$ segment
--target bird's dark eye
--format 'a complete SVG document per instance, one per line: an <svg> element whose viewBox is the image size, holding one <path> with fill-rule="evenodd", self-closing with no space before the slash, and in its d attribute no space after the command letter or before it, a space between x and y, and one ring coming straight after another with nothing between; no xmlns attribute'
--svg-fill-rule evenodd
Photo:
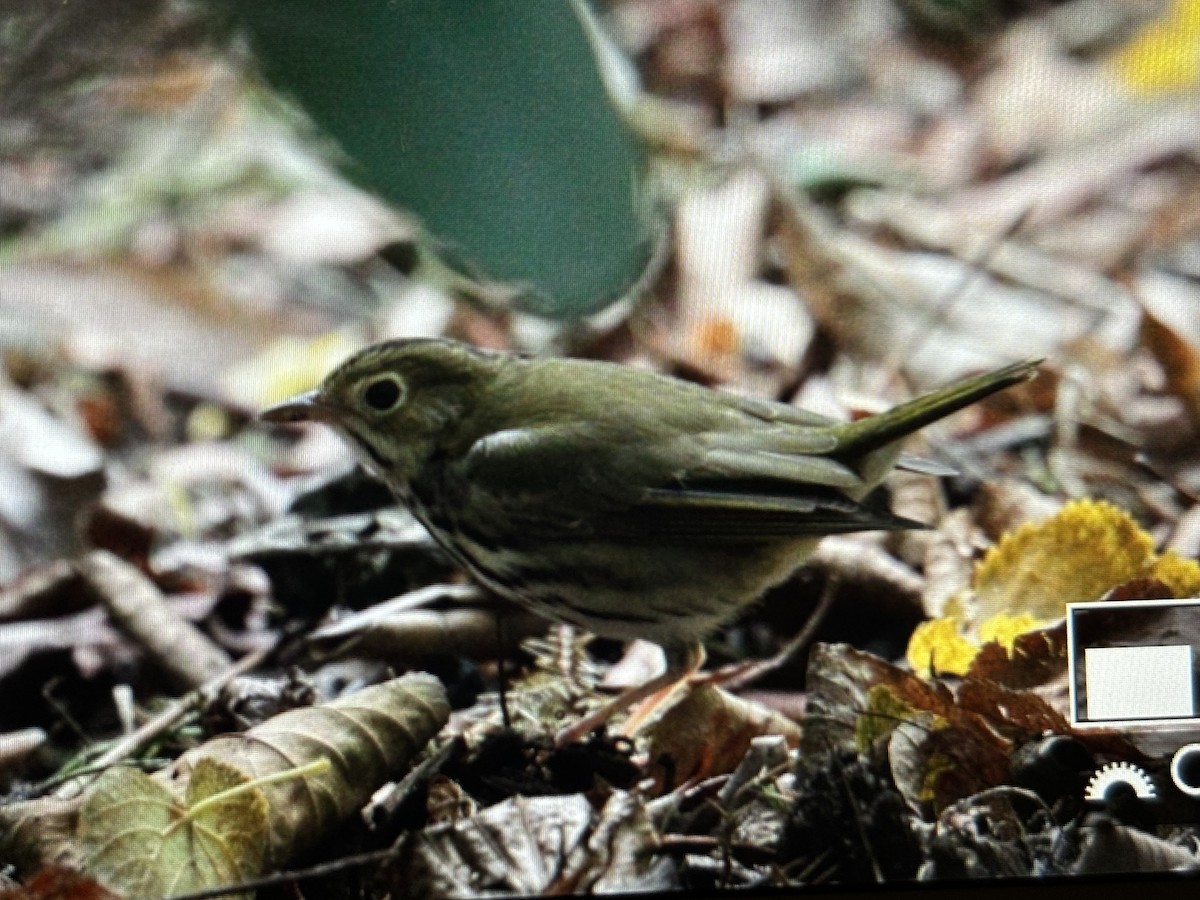
<svg viewBox="0 0 1200 900"><path fill-rule="evenodd" d="M395 408L402 401L404 393L401 383L395 376L388 375L376 379L368 383L364 388L361 395L363 403L371 409L377 412L387 412Z"/></svg>

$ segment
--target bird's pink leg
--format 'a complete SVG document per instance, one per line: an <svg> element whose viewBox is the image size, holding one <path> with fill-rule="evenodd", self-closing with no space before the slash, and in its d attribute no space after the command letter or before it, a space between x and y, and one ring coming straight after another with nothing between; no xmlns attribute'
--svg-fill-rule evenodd
<svg viewBox="0 0 1200 900"><path fill-rule="evenodd" d="M699 669L705 658L703 645L693 644L677 649L666 649L667 666L664 672L637 688L624 692L607 704L558 732L554 743L560 747L583 739L614 716L649 698L649 702L634 712L622 730L626 734L647 718L669 690L682 680L689 677Z"/></svg>

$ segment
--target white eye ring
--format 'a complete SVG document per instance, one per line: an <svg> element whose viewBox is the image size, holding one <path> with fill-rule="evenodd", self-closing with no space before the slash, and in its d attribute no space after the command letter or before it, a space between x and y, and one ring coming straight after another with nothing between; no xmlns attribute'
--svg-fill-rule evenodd
<svg viewBox="0 0 1200 900"><path fill-rule="evenodd" d="M406 397L405 385L399 377L390 373L373 378L362 387L359 392L359 398L362 405L372 413L381 414L393 411L403 403Z"/></svg>

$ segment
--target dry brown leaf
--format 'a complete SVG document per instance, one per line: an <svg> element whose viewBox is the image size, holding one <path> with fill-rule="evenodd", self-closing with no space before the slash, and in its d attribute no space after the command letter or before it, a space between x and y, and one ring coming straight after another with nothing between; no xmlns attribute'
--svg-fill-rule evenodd
<svg viewBox="0 0 1200 900"><path fill-rule="evenodd" d="M1198 860L1194 851L1151 834L1104 819L1099 819L1085 829L1084 845L1074 869L1077 874L1124 873L1192 869L1196 867Z"/></svg>
<svg viewBox="0 0 1200 900"><path fill-rule="evenodd" d="M1166 381L1167 390L1182 401L1194 426L1200 427L1200 351L1181 336L1170 326L1157 317L1147 308L1142 309L1141 343L1151 352L1161 365Z"/></svg>
<svg viewBox="0 0 1200 900"><path fill-rule="evenodd" d="M1007 650L997 642L990 642L984 645L972 662L967 673L969 678L989 681L1013 689L1027 689L1065 675L1067 667L1066 625L1062 622L1046 629L1031 631L1016 637L1011 650Z"/></svg>
<svg viewBox="0 0 1200 900"><path fill-rule="evenodd" d="M289 771L321 759L328 759L331 767L322 774L280 781L262 787L271 813L268 865L280 866L296 852L312 844L367 802L373 792L387 780L404 772L414 757L449 719L449 709L444 688L435 677L419 672L376 685L319 706L287 711L243 733L219 736L184 754L174 765L175 778L188 778L203 759L224 761L254 780Z"/></svg>
<svg viewBox="0 0 1200 900"><path fill-rule="evenodd" d="M33 263L7 266L0 273L0 313L10 320L30 323L37 329L36 340L49 345L66 343L73 358L96 370L118 367L162 377L169 385L202 396L218 396L218 375L251 355L257 343L290 330L277 317L262 316L257 322L206 315L177 302L177 298L205 294L199 303L213 305L208 285L200 284L208 275L189 278L189 272L174 268L157 280L144 270L98 265L85 267ZM136 339L131 340L131 323L136 323ZM233 306L217 300L224 309L233 311Z"/></svg>
<svg viewBox="0 0 1200 900"><path fill-rule="evenodd" d="M846 745L861 747L862 718L874 719L873 712L879 709L880 694L872 688L883 686L901 709L920 710L941 714L954 709L954 695L941 681L927 681L878 657L845 644L817 644L810 655L806 681L809 693L801 746L804 751L815 753ZM888 710L877 732L872 724L867 726L869 734L882 735L899 721Z"/></svg>
<svg viewBox="0 0 1200 900"><path fill-rule="evenodd" d="M951 803L1004 782L1009 772L1009 746L983 728L952 725L918 716L897 727L888 742L888 758L897 788L911 808L922 813L928 806L938 812Z"/></svg>
<svg viewBox="0 0 1200 900"><path fill-rule="evenodd" d="M81 802L79 798L65 800L54 797L43 797L0 805L0 857L14 865L20 873L31 873L48 866L55 867L78 868L78 858L74 835L74 831Z"/></svg>
<svg viewBox="0 0 1200 900"><path fill-rule="evenodd" d="M1064 733L1069 731L1069 723L1063 715L1051 707L1040 697L1030 692L1011 689L990 681L967 679L956 691L957 700L963 709L973 712L988 722L989 726L1015 743L1027 741L1046 732Z"/></svg>
<svg viewBox="0 0 1200 900"><path fill-rule="evenodd" d="M1049 731L1069 733L1071 728L1064 716L1035 694L976 679L969 679L953 690L940 681L927 681L874 656L845 646L818 645L811 657L809 679L809 712L804 721L803 749L815 752L852 741L859 751L885 740L896 784L914 810L931 803L936 808L1008 781L1012 748Z"/></svg>
<svg viewBox="0 0 1200 900"><path fill-rule="evenodd" d="M33 874L20 888L8 891L0 891L0 900L121 900L117 896L89 877L73 870L57 867L47 867Z"/></svg>
<svg viewBox="0 0 1200 900"><path fill-rule="evenodd" d="M656 838L636 795L615 791L598 813L584 795L511 798L453 824L437 825L407 836L402 842L399 859L380 876L392 895L475 898L502 894L547 895L663 890L677 887L670 863L653 855Z"/></svg>
<svg viewBox="0 0 1200 900"><path fill-rule="evenodd" d="M455 654L474 659L493 659L497 648L497 618L502 615L504 652L517 652L522 640L545 632L545 620L465 584L432 584L344 616L318 628L309 635L309 640L324 647L345 646L357 659L378 659L394 665L400 660L416 665L419 661Z"/></svg>
<svg viewBox="0 0 1200 900"><path fill-rule="evenodd" d="M1159 579L1151 576L1140 576L1115 586L1099 599L1103 602L1119 602L1133 600L1169 599L1175 596L1172 591L1171 587Z"/></svg>
<svg viewBox="0 0 1200 900"><path fill-rule="evenodd" d="M658 790L669 790L680 784L734 771L745 756L754 738L770 734L784 735L793 746L799 742L800 730L796 723L757 703L733 695L712 684L701 684L691 689L645 729L649 742L649 755Z"/></svg>
<svg viewBox="0 0 1200 900"><path fill-rule="evenodd" d="M73 563L60 559L27 571L15 581L4 585L0 590L0 620L23 619L57 616L80 611L86 607L78 571Z"/></svg>
<svg viewBox="0 0 1200 900"><path fill-rule="evenodd" d="M30 727L7 732L0 732L0 773L24 760L46 744L48 737L47 732L39 727Z"/></svg>
<svg viewBox="0 0 1200 900"><path fill-rule="evenodd" d="M1010 478L997 479L983 482L973 502L974 521L987 537L993 541L998 541L1007 532L1027 523L1042 521L1059 512L1063 505L1061 500L1043 493L1025 482Z"/></svg>

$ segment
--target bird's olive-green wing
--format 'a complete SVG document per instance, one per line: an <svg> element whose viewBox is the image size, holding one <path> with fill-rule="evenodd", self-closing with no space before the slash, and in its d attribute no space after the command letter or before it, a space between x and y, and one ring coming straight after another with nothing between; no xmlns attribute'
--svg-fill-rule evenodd
<svg viewBox="0 0 1200 900"><path fill-rule="evenodd" d="M638 538L702 540L760 539L918 526L851 500L842 490L862 486L855 472L835 461L815 454L778 453L783 437L770 431L763 436L770 450L757 449L748 433L646 434L636 430L610 431L591 423L504 430L478 440L458 466L460 512L477 520L499 516L532 534L551 538L565 534Z"/></svg>
<svg viewBox="0 0 1200 900"><path fill-rule="evenodd" d="M761 483L755 491L743 483L724 491L717 485L652 491L639 507L639 514L632 526L628 522L620 524L636 534L669 533L680 539L703 540L750 540L773 537L816 536L864 531L922 528L927 526L854 501L837 491L815 488L806 492L779 493L777 484Z"/></svg>

